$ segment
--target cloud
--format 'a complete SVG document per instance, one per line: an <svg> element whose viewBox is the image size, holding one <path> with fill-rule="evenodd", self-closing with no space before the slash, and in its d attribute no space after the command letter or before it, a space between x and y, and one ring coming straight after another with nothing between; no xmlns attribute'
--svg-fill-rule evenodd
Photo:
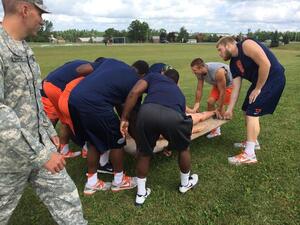
<svg viewBox="0 0 300 225"><path fill-rule="evenodd" d="M55 30L76 29L95 29L103 31L111 27L120 30L127 29L132 20L138 19L147 22L152 29L157 29L164 28L170 31L177 31L183 26L190 32L223 32L232 33L247 32L247 29L255 30L259 29L264 30L299 30L300 16L300 1L294 0L281 1L277 0L262 1L258 0L212 0L208 1L192 0L165 0L161 1L145 0L110 0L105 2L98 0L44 0L45 3L52 12L52 14L43 17L52 21L54 25ZM2 8L0 9L0 15L3 15Z"/></svg>

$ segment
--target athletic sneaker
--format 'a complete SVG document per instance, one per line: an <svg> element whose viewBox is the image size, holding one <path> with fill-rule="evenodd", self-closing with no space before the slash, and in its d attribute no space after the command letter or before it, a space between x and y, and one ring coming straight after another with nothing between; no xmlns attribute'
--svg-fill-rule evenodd
<svg viewBox="0 0 300 225"><path fill-rule="evenodd" d="M197 185L198 181L198 176L197 174L193 174L189 177L189 181L187 185L186 186L182 186L181 183L179 187L179 192L184 193L193 188Z"/></svg>
<svg viewBox="0 0 300 225"><path fill-rule="evenodd" d="M246 141L245 141L238 143L234 143L234 147L238 148L242 148L245 149L246 147ZM260 150L261 148L259 143L257 141L255 144L255 150Z"/></svg>
<svg viewBox="0 0 300 225"><path fill-rule="evenodd" d="M73 158L78 156L82 153L79 151L73 152L69 150L67 153L61 153L64 157L65 158Z"/></svg>
<svg viewBox="0 0 300 225"><path fill-rule="evenodd" d="M97 171L99 173L109 174L113 174L113 168L111 163L109 162L108 162L103 166L102 166L99 164Z"/></svg>
<svg viewBox="0 0 300 225"><path fill-rule="evenodd" d="M84 146L81 151L81 154L82 158L87 158L88 151Z"/></svg>
<svg viewBox="0 0 300 225"><path fill-rule="evenodd" d="M151 189L149 188L146 189L146 194L144 195L138 195L137 193L136 197L135 204L137 206L142 206L142 205L145 201L147 197L151 194Z"/></svg>
<svg viewBox="0 0 300 225"><path fill-rule="evenodd" d="M237 155L232 157L228 157L228 160L229 164L235 165L248 164L252 164L257 163L257 160L256 155L250 156L249 157L245 151L243 151L243 152Z"/></svg>
<svg viewBox="0 0 300 225"><path fill-rule="evenodd" d="M132 189L136 187L137 185L136 177L132 177L126 176L124 173L123 178L123 179L121 183L119 184L115 184L113 180L112 184L111 189L114 193L115 192L123 190Z"/></svg>
<svg viewBox="0 0 300 225"><path fill-rule="evenodd" d="M220 129L218 130L219 129L215 129L211 130L211 131L206 137L209 139L216 137L221 135L221 133Z"/></svg>
<svg viewBox="0 0 300 225"><path fill-rule="evenodd" d="M84 191L84 195L91 195L95 193L97 191L101 191L99 190L104 191L109 190L111 186L111 182L105 182L101 180L98 179L96 184L92 186L88 185L88 183L85 184Z"/></svg>

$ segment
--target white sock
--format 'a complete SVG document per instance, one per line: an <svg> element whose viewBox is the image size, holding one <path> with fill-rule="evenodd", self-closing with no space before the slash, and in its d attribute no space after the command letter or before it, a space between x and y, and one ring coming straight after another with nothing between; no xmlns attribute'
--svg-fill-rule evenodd
<svg viewBox="0 0 300 225"><path fill-rule="evenodd" d="M60 151L61 154L66 154L69 150L69 145L67 144L61 146L63 146L63 147Z"/></svg>
<svg viewBox="0 0 300 225"><path fill-rule="evenodd" d="M146 193L146 178L138 178L137 176L137 194L140 195L145 195Z"/></svg>
<svg viewBox="0 0 300 225"><path fill-rule="evenodd" d="M95 174L88 174L88 181L87 182L89 186L93 186L97 183L98 177L97 178L97 173L93 173Z"/></svg>
<svg viewBox="0 0 300 225"><path fill-rule="evenodd" d="M100 166L102 166L106 165L109 161L109 155L110 151L111 150L107 151L100 156L100 158L99 162Z"/></svg>
<svg viewBox="0 0 300 225"><path fill-rule="evenodd" d="M87 150L88 152L88 148L87 143L86 141L83 147L83 149Z"/></svg>
<svg viewBox="0 0 300 225"><path fill-rule="evenodd" d="M189 182L190 172L186 173L184 173L180 172L181 181L181 185L183 186L187 186Z"/></svg>
<svg viewBox="0 0 300 225"><path fill-rule="evenodd" d="M259 145L258 139L257 141L256 139L255 145Z"/></svg>
<svg viewBox="0 0 300 225"><path fill-rule="evenodd" d="M248 156L250 156L250 157L255 155L255 142L251 142L247 141L246 144L246 146L245 151Z"/></svg>
<svg viewBox="0 0 300 225"><path fill-rule="evenodd" d="M121 184L123 177L124 173L122 172L124 171L117 173L114 174L114 181L112 181L116 184Z"/></svg>

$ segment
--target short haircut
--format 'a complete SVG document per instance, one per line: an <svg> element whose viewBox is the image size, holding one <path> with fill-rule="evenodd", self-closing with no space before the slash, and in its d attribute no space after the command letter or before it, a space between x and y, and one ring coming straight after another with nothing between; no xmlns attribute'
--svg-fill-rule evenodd
<svg viewBox="0 0 300 225"><path fill-rule="evenodd" d="M101 62L105 60L105 57L99 57L95 59L94 62Z"/></svg>
<svg viewBox="0 0 300 225"><path fill-rule="evenodd" d="M216 45L216 47L219 47L219 45L224 45L224 46L228 44L229 43L233 44L237 42L236 41L233 37L229 36L225 36L227 37L223 37L219 39Z"/></svg>
<svg viewBox="0 0 300 225"><path fill-rule="evenodd" d="M3 9L5 14L12 14L16 13L17 5L18 0L2 0Z"/></svg>
<svg viewBox="0 0 300 225"><path fill-rule="evenodd" d="M165 72L165 76L166 76L170 78L177 84L179 80L179 74L177 70L173 69L169 69Z"/></svg>
<svg viewBox="0 0 300 225"><path fill-rule="evenodd" d="M201 67L205 66L205 65L204 61L200 58L196 58L191 62L190 66L192 67L197 66Z"/></svg>
<svg viewBox="0 0 300 225"><path fill-rule="evenodd" d="M132 65L132 67L136 68L139 75L147 74L149 70L149 66L147 62L143 60L139 60L135 62Z"/></svg>

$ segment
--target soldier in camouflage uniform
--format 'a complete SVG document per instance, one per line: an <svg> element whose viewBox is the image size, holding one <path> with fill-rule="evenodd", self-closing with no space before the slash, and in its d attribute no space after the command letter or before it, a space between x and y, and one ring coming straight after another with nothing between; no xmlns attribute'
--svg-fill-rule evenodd
<svg viewBox="0 0 300 225"><path fill-rule="evenodd" d="M83 217L81 202L75 185L64 168L65 162L64 157L56 152L56 147L59 143L57 134L50 122L43 112L41 104L41 98L38 86L38 80L41 73L32 51L24 40L29 35L36 34L43 22L41 15L47 11L42 0L2 0L5 15L0 30L0 144L0 224L6 224L18 203L27 184L30 183L40 198L48 208L55 221L59 224L87 224Z"/></svg>

